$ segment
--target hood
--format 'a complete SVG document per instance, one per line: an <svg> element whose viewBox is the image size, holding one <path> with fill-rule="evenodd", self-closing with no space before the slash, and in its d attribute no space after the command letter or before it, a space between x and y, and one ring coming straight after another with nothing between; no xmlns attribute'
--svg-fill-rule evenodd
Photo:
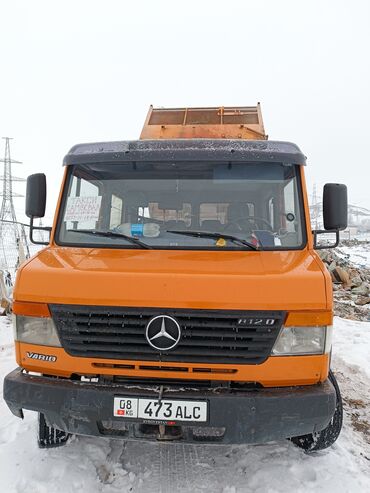
<svg viewBox="0 0 370 493"><path fill-rule="evenodd" d="M157 250L122 249L118 250L62 247L51 246L41 251L23 266L18 273L14 294L14 300L24 301L68 304L178 308L262 310L322 310L328 308L324 270L316 255L306 250L296 251L223 251Z"/></svg>

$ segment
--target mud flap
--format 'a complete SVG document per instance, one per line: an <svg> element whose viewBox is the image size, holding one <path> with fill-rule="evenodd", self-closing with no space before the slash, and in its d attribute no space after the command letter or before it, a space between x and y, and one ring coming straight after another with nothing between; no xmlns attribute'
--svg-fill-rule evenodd
<svg viewBox="0 0 370 493"><path fill-rule="evenodd" d="M70 434L52 427L47 424L43 413L39 413L38 426L38 444L39 448L51 448L63 446L67 443Z"/></svg>

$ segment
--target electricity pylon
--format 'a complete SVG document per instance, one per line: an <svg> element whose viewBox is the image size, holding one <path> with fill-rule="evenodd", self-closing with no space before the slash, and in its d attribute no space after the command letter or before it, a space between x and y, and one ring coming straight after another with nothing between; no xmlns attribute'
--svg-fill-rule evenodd
<svg viewBox="0 0 370 493"><path fill-rule="evenodd" d="M20 182L26 181L22 178L12 176L12 165L22 163L11 159L10 146L10 137L4 137L5 143L5 150L4 159L0 159L4 166L3 176L1 177L3 184L1 195L2 199L0 214L0 258L0 267L11 270L15 270L18 266L21 259L19 257L19 251L23 248L26 257L29 258L29 248L25 231L24 226L17 222L13 198L23 196L13 191L13 182L17 181Z"/></svg>

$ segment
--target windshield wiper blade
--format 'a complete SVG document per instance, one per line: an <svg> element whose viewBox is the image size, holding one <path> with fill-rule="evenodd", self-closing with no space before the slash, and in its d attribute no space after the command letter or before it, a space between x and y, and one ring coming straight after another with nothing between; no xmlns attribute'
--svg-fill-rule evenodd
<svg viewBox="0 0 370 493"><path fill-rule="evenodd" d="M219 239L221 238L232 241L230 242L241 244L248 247L253 250L260 250L257 246L245 240L229 234L215 232L197 231L187 230L167 230L168 233L176 234L195 237L204 238L212 238Z"/></svg>
<svg viewBox="0 0 370 493"><path fill-rule="evenodd" d="M124 234L110 231L106 231L92 230L82 229L76 230L70 229L66 231L68 232L77 233L81 233L111 238L122 238L133 244L145 249L151 249L153 248L149 245L134 237L129 236Z"/></svg>

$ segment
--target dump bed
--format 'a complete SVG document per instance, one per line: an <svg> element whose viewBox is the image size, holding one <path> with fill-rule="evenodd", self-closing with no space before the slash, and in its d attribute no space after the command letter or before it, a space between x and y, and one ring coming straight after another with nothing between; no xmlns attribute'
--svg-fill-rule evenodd
<svg viewBox="0 0 370 493"><path fill-rule="evenodd" d="M141 133L140 139L177 139L181 138L234 139L265 140L268 138L265 132L262 119L260 104L258 102L257 106L239 107L177 108L156 108L150 107L148 114Z"/></svg>

